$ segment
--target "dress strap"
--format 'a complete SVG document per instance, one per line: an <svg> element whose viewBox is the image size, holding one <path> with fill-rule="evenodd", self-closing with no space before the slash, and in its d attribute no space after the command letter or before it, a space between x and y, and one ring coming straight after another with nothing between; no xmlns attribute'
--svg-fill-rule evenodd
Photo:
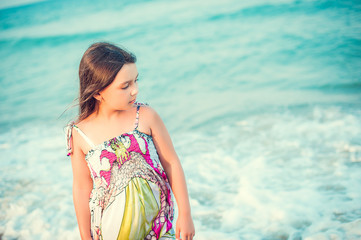
<svg viewBox="0 0 361 240"><path fill-rule="evenodd" d="M139 111L140 105L137 106L136 116L135 125L135 129L137 130L139 122Z"/></svg>
<svg viewBox="0 0 361 240"><path fill-rule="evenodd" d="M66 125L64 129L65 129L66 146L67 148L67 156L70 156L72 152L72 129L74 125L74 121L72 121Z"/></svg>
<svg viewBox="0 0 361 240"><path fill-rule="evenodd" d="M139 120L139 109L141 105L147 105L149 104L145 103L136 102L137 107L136 114L135 126L135 130L139 129L138 128Z"/></svg>
<svg viewBox="0 0 361 240"><path fill-rule="evenodd" d="M66 139L67 152L67 156L70 156L73 150L72 134L72 130L74 127L77 131L91 147L95 147L95 146L91 140L76 126L74 121L71 121L70 123L66 125L65 129Z"/></svg>
<svg viewBox="0 0 361 240"><path fill-rule="evenodd" d="M87 137L83 131L79 129L76 125L73 125L73 126L84 139L91 147L95 147L95 144Z"/></svg>

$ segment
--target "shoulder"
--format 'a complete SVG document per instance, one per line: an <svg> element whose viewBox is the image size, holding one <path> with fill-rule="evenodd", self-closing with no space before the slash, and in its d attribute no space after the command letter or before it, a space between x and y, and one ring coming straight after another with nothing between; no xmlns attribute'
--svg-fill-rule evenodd
<svg viewBox="0 0 361 240"><path fill-rule="evenodd" d="M77 134L79 135L79 131L85 133L89 133L94 125L95 114L93 113L92 113L84 119L75 121L74 123L73 131ZM74 131L75 130L76 128L76 131Z"/></svg>
<svg viewBox="0 0 361 240"><path fill-rule="evenodd" d="M142 117L142 118L150 120L150 121L155 119L154 118L160 117L159 116L156 110L148 104L146 103L138 103L139 109L139 113Z"/></svg>
<svg viewBox="0 0 361 240"><path fill-rule="evenodd" d="M156 129L161 125L163 125L163 122L160 116L156 110L152 107L147 104L142 104L139 109L139 116L141 123L142 121L143 126L147 126L150 130L151 133L153 133L155 129Z"/></svg>
<svg viewBox="0 0 361 240"><path fill-rule="evenodd" d="M84 141L82 137L81 137L78 129L80 129L80 131L85 127L86 123L83 121L72 121L67 124L66 128L67 148L67 155L69 156L74 154L75 153L80 154L78 153L84 154Z"/></svg>

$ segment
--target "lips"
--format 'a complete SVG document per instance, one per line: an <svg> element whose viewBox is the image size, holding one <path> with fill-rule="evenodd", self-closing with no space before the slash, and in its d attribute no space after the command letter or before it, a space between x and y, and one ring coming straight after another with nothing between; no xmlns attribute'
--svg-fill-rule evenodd
<svg viewBox="0 0 361 240"><path fill-rule="evenodd" d="M136 99L133 100L128 103L134 103Z"/></svg>

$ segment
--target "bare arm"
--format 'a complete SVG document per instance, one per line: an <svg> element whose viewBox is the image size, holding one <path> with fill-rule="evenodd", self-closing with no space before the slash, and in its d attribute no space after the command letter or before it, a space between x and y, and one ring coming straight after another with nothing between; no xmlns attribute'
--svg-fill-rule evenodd
<svg viewBox="0 0 361 240"><path fill-rule="evenodd" d="M173 192L177 202L179 215L177 222L176 237L179 238L179 233L182 232L182 239L192 239L195 231L191 215L191 211L185 177L180 161L173 146L170 136L161 118L153 109L149 107L150 116L147 116L150 120L152 136L162 165L165 171L170 183Z"/></svg>
<svg viewBox="0 0 361 240"><path fill-rule="evenodd" d="M89 198L91 191L93 187L93 183L91 178L89 169L86 163L84 154L80 147L80 137L76 130L72 128L73 144L73 151L71 155L71 159L73 174L73 201L79 229L82 240L91 240L90 227L90 219Z"/></svg>

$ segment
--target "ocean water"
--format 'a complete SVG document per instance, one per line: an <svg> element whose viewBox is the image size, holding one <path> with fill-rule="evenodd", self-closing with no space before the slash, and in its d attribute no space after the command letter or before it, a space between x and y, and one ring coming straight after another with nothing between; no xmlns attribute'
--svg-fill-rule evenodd
<svg viewBox="0 0 361 240"><path fill-rule="evenodd" d="M78 92L77 68L82 54L89 45L96 41L108 41L122 45L137 55L140 91L138 101L149 103L162 117L169 131L186 176L197 240L214 239L288 240L361 239L361 5L360 1L296 0L240 1L236 0L122 1L62 1L2 0L0 4L0 113L0 239L80 239L72 199L72 174L70 160L66 155L65 136L62 127L77 113L77 108L72 106Z"/></svg>

